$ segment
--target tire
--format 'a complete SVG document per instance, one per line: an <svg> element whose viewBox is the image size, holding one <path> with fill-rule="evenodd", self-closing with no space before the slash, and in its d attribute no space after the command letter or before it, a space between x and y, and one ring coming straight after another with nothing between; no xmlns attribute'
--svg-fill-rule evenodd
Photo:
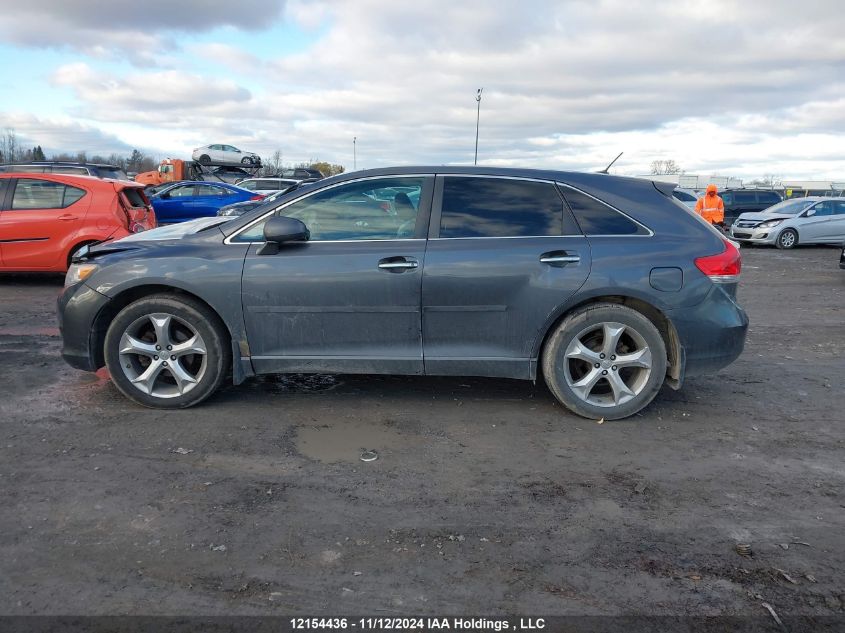
<svg viewBox="0 0 845 633"><path fill-rule="evenodd" d="M542 354L542 369L546 383L557 399L571 411L586 418L613 420L631 416L647 406L654 398L664 382L667 364L666 347L659 331L651 321L638 311L619 304L603 303L588 306L568 315L553 332L547 341ZM622 367L620 359L613 356L628 357Z"/></svg>
<svg viewBox="0 0 845 633"><path fill-rule="evenodd" d="M199 163L202 165L207 166L210 164L211 160L209 155L205 154L204 154L199 157Z"/></svg>
<svg viewBox="0 0 845 633"><path fill-rule="evenodd" d="M86 241L75 245L69 250L66 264L67 264L66 268L69 268L72 262L73 257L76 253L78 251L83 247L90 244L94 244L96 241Z"/></svg>
<svg viewBox="0 0 845 633"><path fill-rule="evenodd" d="M231 368L231 352L225 330L218 317L204 304L189 297L167 294L160 294L139 299L123 309L111 323L106 334L104 346L105 361L114 384L126 397L146 407L161 409L177 409L190 407L203 401L219 388ZM161 351L168 352L168 344L172 346L170 357L160 355Z"/></svg>
<svg viewBox="0 0 845 633"><path fill-rule="evenodd" d="M250 157L244 157L241 161L242 164L247 165L252 165L254 162L252 158Z"/></svg>
<svg viewBox="0 0 845 633"><path fill-rule="evenodd" d="M776 240L776 246L780 249L791 249L798 245L798 233L794 229L788 228L781 231Z"/></svg>

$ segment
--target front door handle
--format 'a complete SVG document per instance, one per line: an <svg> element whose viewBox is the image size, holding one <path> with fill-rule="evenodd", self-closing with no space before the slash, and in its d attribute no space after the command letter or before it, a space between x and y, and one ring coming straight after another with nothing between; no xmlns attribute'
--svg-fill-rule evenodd
<svg viewBox="0 0 845 633"><path fill-rule="evenodd" d="M415 258L399 256L400 257L395 257L385 258L379 261L378 268L391 272L402 272L406 270L414 269L418 268L419 263Z"/></svg>
<svg viewBox="0 0 845 633"><path fill-rule="evenodd" d="M57 219L61 221L70 221L78 219L78 216L76 216L72 214L64 214L60 216Z"/></svg>
<svg viewBox="0 0 845 633"><path fill-rule="evenodd" d="M542 254L538 260L542 263L560 266L572 263L580 263L580 256L576 254L570 254L565 251L555 251Z"/></svg>

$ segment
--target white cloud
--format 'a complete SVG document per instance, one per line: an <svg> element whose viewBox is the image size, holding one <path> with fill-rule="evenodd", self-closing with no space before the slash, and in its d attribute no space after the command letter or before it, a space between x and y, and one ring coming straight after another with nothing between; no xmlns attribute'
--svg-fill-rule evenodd
<svg viewBox="0 0 845 633"><path fill-rule="evenodd" d="M98 71L95 62L65 65L55 72L53 82L70 90L79 103L73 112L91 122L136 138L145 126L164 152L187 151L198 144L225 141L267 154L280 147L291 161L313 157L351 164L352 136L358 136L358 165L471 162L474 146L477 87L485 87L481 110L479 158L483 163L596 170L624 150L618 171L643 173L654 159L672 158L688 169L752 176L777 172L797 176L844 176L845 166L834 152L845 136L845 17L835 0L804 0L798 13L787 0L631 3L626 0L499 2L432 0L412 4L371 0L289 0L284 18L289 22L324 34L305 51L266 59L214 36L189 45L190 52L218 65L212 77L191 70L189 57L175 57L180 70L141 70L122 77ZM198 31L226 22L247 29L247 19L216 7L195 25ZM94 25L131 23L134 13L110 8ZM135 31L118 28L99 41L104 52L118 46L107 38L129 37ZM179 38L171 29L150 27L150 37ZM57 42L76 42L76 35L54 35ZM70 19L63 9L53 22Z"/></svg>

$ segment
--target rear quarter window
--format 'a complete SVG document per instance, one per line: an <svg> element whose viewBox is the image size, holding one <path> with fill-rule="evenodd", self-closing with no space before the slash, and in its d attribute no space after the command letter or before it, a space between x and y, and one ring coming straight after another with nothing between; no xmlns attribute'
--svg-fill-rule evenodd
<svg viewBox="0 0 845 633"><path fill-rule="evenodd" d="M563 186L561 190L571 210L584 234L589 236L632 235L647 235L650 233L645 228L610 206L598 200L579 191Z"/></svg>
<svg viewBox="0 0 845 633"><path fill-rule="evenodd" d="M127 188L122 190L122 193L131 207L145 207L147 203L141 191L135 188Z"/></svg>

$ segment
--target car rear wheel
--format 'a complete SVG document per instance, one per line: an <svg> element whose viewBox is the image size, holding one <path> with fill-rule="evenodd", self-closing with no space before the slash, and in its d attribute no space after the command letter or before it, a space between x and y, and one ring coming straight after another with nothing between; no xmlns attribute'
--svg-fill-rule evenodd
<svg viewBox="0 0 845 633"><path fill-rule="evenodd" d="M112 322L106 334L104 351L106 364L115 385L124 395L143 406L170 409L191 407L209 397L221 384L231 364L231 354L222 326L214 313L199 301L176 295L154 295L134 302L122 310Z"/></svg>
<svg viewBox="0 0 845 633"><path fill-rule="evenodd" d="M781 249L790 249L795 247L798 243L798 235L795 230L787 228L782 231L779 235L776 242L777 247Z"/></svg>
<svg viewBox="0 0 845 633"><path fill-rule="evenodd" d="M204 165L205 166L209 165L211 161L210 156L206 154L204 154L200 156L199 160L200 164Z"/></svg>
<svg viewBox="0 0 845 633"><path fill-rule="evenodd" d="M619 419L634 415L652 401L663 384L667 363L665 343L655 325L641 313L626 306L615 304L595 304L579 310L566 317L549 338L543 351L542 368L547 386L561 403L576 414L589 418Z"/></svg>

